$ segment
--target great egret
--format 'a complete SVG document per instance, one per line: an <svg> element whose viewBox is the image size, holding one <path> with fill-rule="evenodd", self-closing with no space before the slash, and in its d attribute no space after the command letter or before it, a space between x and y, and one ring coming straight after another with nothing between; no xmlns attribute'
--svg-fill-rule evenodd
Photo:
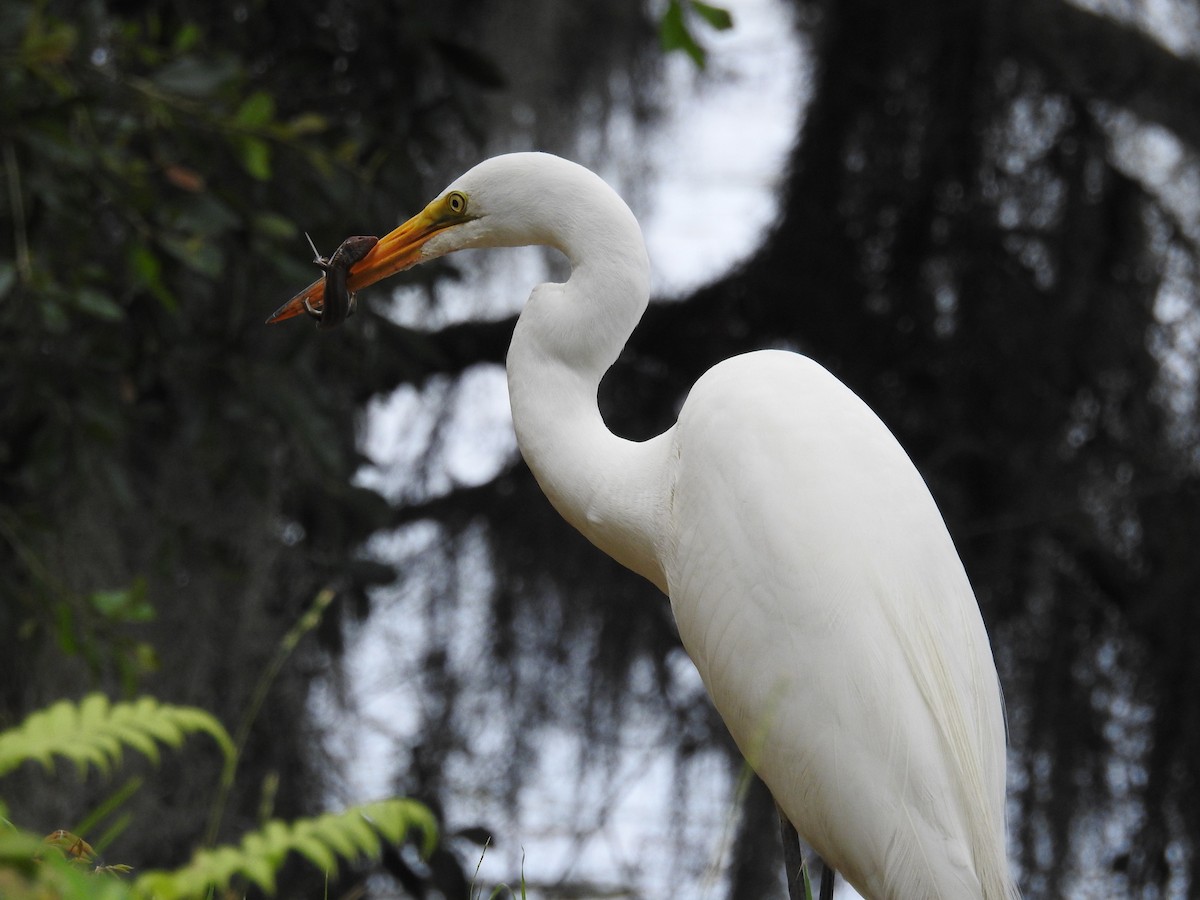
<svg viewBox="0 0 1200 900"><path fill-rule="evenodd" d="M536 285L517 321L506 362L512 414L520 451L552 505L596 546L667 593L683 643L733 738L805 841L867 898L1007 900L1018 895L1005 863L1005 729L1000 688L984 624L963 567L925 482L889 431L859 398L817 363L796 353L767 350L737 356L712 367L693 387L673 428L642 443L611 434L597 409L597 385L622 350L648 303L650 266L638 223L628 207L602 179L577 164L541 153L519 153L487 159L460 177L422 211L379 241L349 272L346 290L353 291L420 263L466 248L549 244L565 254L572 268L567 282ZM320 279L280 308L270 322L320 306L324 288Z"/></svg>

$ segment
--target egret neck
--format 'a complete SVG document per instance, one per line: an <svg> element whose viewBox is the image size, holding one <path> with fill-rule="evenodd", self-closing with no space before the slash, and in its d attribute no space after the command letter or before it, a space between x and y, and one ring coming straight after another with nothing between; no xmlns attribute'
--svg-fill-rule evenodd
<svg viewBox="0 0 1200 900"><path fill-rule="evenodd" d="M558 204L557 209L587 210L587 216L562 216L546 242L565 253L573 268L567 282L541 284L533 290L516 324L507 359L507 373L514 428L524 457L543 491L559 513L605 553L667 591L661 560L668 491L669 432L643 443L616 437L605 424L596 403L600 381L617 358L645 309L649 298L649 262L637 220L621 199L597 177L591 203Z"/></svg>

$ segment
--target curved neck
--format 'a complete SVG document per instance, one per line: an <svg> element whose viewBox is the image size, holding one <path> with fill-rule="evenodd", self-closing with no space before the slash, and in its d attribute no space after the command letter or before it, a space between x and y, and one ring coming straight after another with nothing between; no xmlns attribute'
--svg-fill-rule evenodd
<svg viewBox="0 0 1200 900"><path fill-rule="evenodd" d="M645 309L649 293L649 265L637 222L622 201L613 194L616 205L606 204L595 210L585 226L560 232L554 242L572 262L572 275L565 284L543 284L535 288L518 320L508 354L507 369L512 414L519 447L543 491L563 517L614 559L666 590L655 536L666 498L662 481L665 435L642 444L617 437L605 425L596 404L600 380L618 356Z"/></svg>

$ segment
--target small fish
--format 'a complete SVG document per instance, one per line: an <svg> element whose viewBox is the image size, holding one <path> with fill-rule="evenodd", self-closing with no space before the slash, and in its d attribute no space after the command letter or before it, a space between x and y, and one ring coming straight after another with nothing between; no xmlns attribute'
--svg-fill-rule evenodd
<svg viewBox="0 0 1200 900"><path fill-rule="evenodd" d="M318 308L305 301L305 311L317 321L317 327L322 330L331 329L342 323L354 310L354 294L349 292L347 282L349 270L354 264L362 259L379 240L373 236L355 236L346 238L330 258L322 257L310 238L306 233L314 253L314 263L325 272L323 299L322 307Z"/></svg>

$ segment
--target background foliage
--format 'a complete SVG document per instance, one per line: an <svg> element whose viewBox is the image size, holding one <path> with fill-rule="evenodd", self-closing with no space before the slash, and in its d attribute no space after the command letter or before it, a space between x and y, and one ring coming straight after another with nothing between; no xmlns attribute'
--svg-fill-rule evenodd
<svg viewBox="0 0 1200 900"><path fill-rule="evenodd" d="M363 410L403 384L441 401L440 428L449 428L462 375L501 362L512 320L472 319L429 331L396 326L378 296L338 334L319 341L306 327L262 329L262 317L312 276L301 230L329 249L346 234L380 232L481 155L531 145L603 162L605 123L623 109L643 128L654 119L662 11L631 2L488 4L320 1L155 4L0 1L0 204L0 723L96 684L204 707L237 722L273 649L322 586L337 588L335 611L276 684L247 743L227 832L256 821L261 785L277 772L279 814L291 817L320 807L327 769L305 701L311 679L335 663L345 625L390 589L428 643L409 654L421 701L417 744L395 748L398 785L440 806L483 781L518 805L547 718L586 737L585 767L605 768L631 709L650 712L682 772L702 748L728 748L709 710L680 690L677 644L661 597L596 554L557 520L517 458L482 486L438 482L438 428L410 485L381 493L357 480ZM929 481L976 585L1002 668L1012 732L1014 850L1028 897L1055 897L1097 886L1109 895L1186 896L1200 881L1197 553L1196 273L1197 23L1187 3L1084 8L1064 2L795 0L794 25L813 64L811 90L771 238L743 268L675 303L655 304L601 392L615 431L643 437L664 426L693 378L718 359L755 346L795 346L832 368L892 426ZM152 828L124 833L118 854L142 867L179 864L198 830L216 760L185 757L133 801ZM771 809L749 791L730 868L729 895L760 898L775 889ZM94 785L57 800L33 782L9 794L14 818L58 828L100 794ZM450 855L422 873L396 857L387 866L409 886L424 877L461 892L463 860ZM480 698L502 699L501 752L482 749ZM487 621L468 664L451 648L464 610ZM422 291L457 273L453 263L406 277Z"/></svg>

